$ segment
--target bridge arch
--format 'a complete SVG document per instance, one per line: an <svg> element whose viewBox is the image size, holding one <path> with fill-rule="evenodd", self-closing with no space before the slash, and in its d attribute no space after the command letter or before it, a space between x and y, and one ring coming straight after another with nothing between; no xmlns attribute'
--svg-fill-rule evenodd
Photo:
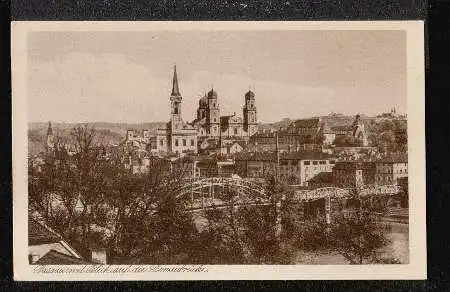
<svg viewBox="0 0 450 292"><path fill-rule="evenodd" d="M179 191L176 198L186 199L190 204L190 209L202 209L212 207L218 207L230 205L257 204L265 204L269 202L264 186L239 178L214 177L210 178L203 178L186 182Z"/></svg>

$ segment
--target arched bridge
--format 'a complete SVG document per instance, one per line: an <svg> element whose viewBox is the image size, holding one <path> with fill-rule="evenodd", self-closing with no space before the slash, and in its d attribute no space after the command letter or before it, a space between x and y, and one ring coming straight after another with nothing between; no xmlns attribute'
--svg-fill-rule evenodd
<svg viewBox="0 0 450 292"><path fill-rule="evenodd" d="M190 210L210 208L214 206L217 207L245 205L261 205L270 203L264 187L263 185L251 182L247 180L239 178L217 177L188 180L179 191L178 197L185 199Z"/></svg>
<svg viewBox="0 0 450 292"><path fill-rule="evenodd" d="M179 190L178 197L185 200L188 210L201 210L215 207L218 208L229 206L250 205L266 205L271 204L268 194L266 192L264 184L256 183L240 178L218 177L213 177L209 178L205 178L189 180ZM299 190L294 193L293 203L310 202L322 199L325 199L325 209L328 210L332 199L347 199L353 197L354 193L350 189L334 187L325 187L309 190ZM358 191L360 197L367 197L385 195L393 195L399 192L398 186L394 185L386 186L365 186Z"/></svg>

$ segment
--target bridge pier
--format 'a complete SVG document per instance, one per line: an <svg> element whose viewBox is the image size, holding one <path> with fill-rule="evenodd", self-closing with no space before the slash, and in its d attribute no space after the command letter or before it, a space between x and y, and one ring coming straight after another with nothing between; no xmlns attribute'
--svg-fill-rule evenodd
<svg viewBox="0 0 450 292"><path fill-rule="evenodd" d="M327 198L325 200L325 209L326 219L326 223L329 224L331 223L331 196L327 196Z"/></svg>

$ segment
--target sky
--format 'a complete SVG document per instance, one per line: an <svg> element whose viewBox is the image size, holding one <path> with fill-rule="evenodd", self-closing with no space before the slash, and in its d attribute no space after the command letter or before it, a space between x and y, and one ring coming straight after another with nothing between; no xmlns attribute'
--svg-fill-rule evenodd
<svg viewBox="0 0 450 292"><path fill-rule="evenodd" d="M406 113L406 33L402 31L303 31L286 31L149 31L93 32L85 31L31 32L28 37L28 71L27 88L30 122L103 122L132 123L168 121L170 112L170 94L172 87L173 65L177 65L179 85L182 96L182 117L187 122L194 120L199 98L213 87L217 93L222 115L237 113L241 115L245 93L250 89L255 93L259 122L275 122L287 117L293 119L334 113L372 115L389 111L393 106L401 113Z"/></svg>

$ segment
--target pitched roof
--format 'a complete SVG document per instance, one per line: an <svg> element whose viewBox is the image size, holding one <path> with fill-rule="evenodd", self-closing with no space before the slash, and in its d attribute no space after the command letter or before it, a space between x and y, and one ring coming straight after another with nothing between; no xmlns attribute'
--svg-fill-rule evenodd
<svg viewBox="0 0 450 292"><path fill-rule="evenodd" d="M297 128L308 128L319 127L320 125L320 118L313 118L309 119L299 119L294 121L291 125L292 125Z"/></svg>
<svg viewBox="0 0 450 292"><path fill-rule="evenodd" d="M381 158L377 160L377 162L384 163L408 163L408 157L407 153L406 153L400 152L402 153L393 153Z"/></svg>
<svg viewBox="0 0 450 292"><path fill-rule="evenodd" d="M340 126L335 126L331 127L331 130L335 132L351 131L349 130L351 130L351 126L349 125L344 125Z"/></svg>
<svg viewBox="0 0 450 292"><path fill-rule="evenodd" d="M28 218L28 244L31 245L37 245L49 243L59 242L62 238L58 234L42 223L39 222L31 218Z"/></svg>
<svg viewBox="0 0 450 292"><path fill-rule="evenodd" d="M200 119L196 119L191 123L195 126L202 126L206 124L206 117Z"/></svg>
<svg viewBox="0 0 450 292"><path fill-rule="evenodd" d="M334 167L336 169L366 169L375 168L375 162L371 161L355 160L348 160L344 161L337 161Z"/></svg>
<svg viewBox="0 0 450 292"><path fill-rule="evenodd" d="M62 253L59 252L53 249L50 250L50 251L36 261L34 264L41 265L60 265L81 264L90 264L90 262L83 259L78 258Z"/></svg>
<svg viewBox="0 0 450 292"><path fill-rule="evenodd" d="M269 131L265 132L257 132L254 134L249 137L251 138L274 138L276 134L274 133L276 132L272 132Z"/></svg>
<svg viewBox="0 0 450 292"><path fill-rule="evenodd" d="M335 157L331 155L326 153L314 151L303 150L301 151L292 152L284 153L280 153L280 160L313 160L330 159ZM264 161L276 161L276 152L246 152L237 155L236 160Z"/></svg>
<svg viewBox="0 0 450 292"><path fill-rule="evenodd" d="M307 181L310 183L332 183L333 179L333 175L332 172L321 172L319 173Z"/></svg>

